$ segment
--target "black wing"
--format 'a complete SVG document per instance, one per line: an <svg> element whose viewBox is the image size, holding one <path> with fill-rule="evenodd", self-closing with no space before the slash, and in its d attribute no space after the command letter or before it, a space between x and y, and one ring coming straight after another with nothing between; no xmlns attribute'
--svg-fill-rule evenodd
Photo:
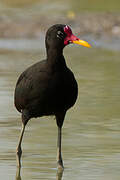
<svg viewBox="0 0 120 180"><path fill-rule="evenodd" d="M37 63L30 67L21 74L17 82L15 90L15 105L18 111L21 112L21 110L26 108L29 104L30 103L34 101L42 101L42 99L45 99L45 93L48 86L49 80L50 80L50 76L48 72L48 67L47 69L46 67L46 62L45 60L38 63ZM47 70L46 72L46 68Z"/></svg>

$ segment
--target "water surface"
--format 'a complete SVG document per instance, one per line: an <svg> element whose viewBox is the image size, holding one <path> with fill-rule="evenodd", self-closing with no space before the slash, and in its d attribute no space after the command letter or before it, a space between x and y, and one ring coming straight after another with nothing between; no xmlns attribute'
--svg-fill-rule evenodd
<svg viewBox="0 0 120 180"><path fill-rule="evenodd" d="M89 49L76 46L70 46L65 49L64 55L65 54L67 63L74 73L79 86L79 96L76 105L70 110L68 112L65 119L63 130L63 140L62 144L63 148L63 154L65 169L63 176L63 179L88 180L90 179L95 180L107 179L116 180L120 178L120 119L120 109L119 111L120 103L120 73L119 69L120 65L120 53L117 51L113 51L100 48L95 48ZM24 51L20 50L12 50L2 49L0 52L0 105L0 158L0 178L7 180L11 180L15 179L16 169L15 151L21 127L21 121L20 114L15 110L13 100L14 87L18 77L25 68L41 59L45 56L45 51L41 49L42 50L28 50ZM41 118L33 119L28 123L23 142L23 152L21 176L21 180L34 179L56 179L56 149L57 129L54 117L45 117Z"/></svg>

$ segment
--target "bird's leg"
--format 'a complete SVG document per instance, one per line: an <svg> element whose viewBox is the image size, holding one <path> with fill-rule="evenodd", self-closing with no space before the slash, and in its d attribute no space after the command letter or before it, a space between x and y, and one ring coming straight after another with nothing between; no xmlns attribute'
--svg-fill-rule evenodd
<svg viewBox="0 0 120 180"><path fill-rule="evenodd" d="M17 165L20 169L21 165L21 158L22 152L21 145L23 137L23 136L25 129L25 124L22 123L22 128L20 136L18 145L16 151L16 155Z"/></svg>
<svg viewBox="0 0 120 180"><path fill-rule="evenodd" d="M61 146L62 132L62 128L60 127L58 127L58 134L57 147L57 157L58 167L59 167L62 168L60 167L64 168L62 159Z"/></svg>
<svg viewBox="0 0 120 180"><path fill-rule="evenodd" d="M57 113L56 116L56 120L58 128L58 132L57 147L57 158L58 168L62 170L64 169L62 157L61 146L62 132L62 126L64 121L65 113L67 112L63 112L61 113Z"/></svg>
<svg viewBox="0 0 120 180"><path fill-rule="evenodd" d="M19 169L21 166L21 158L22 152L21 145L24 133L25 129L25 127L27 123L30 118L28 111L25 109L22 111L22 127L20 136L18 145L16 151L16 155L17 165Z"/></svg>

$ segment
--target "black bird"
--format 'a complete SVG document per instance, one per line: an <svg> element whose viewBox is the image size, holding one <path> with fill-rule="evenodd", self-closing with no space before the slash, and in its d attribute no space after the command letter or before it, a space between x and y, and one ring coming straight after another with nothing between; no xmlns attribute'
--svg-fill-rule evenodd
<svg viewBox="0 0 120 180"><path fill-rule="evenodd" d="M68 109L72 107L75 103L77 98L78 92L78 88L77 83L73 74L66 64L65 59L63 55L63 48L70 43L74 43L88 47L91 46L85 41L81 40L72 34L72 32L69 26L60 24L56 24L49 28L46 34L46 38L45 39L47 58L33 65L24 71L20 76L17 82L15 90L15 106L18 111L22 114L22 128L19 141L17 148L17 163L18 167L21 167L21 155L22 153L21 144L26 125L29 120L34 117L35 118L43 116L55 115L58 128L57 156L58 166L63 169L63 165L61 149L61 143L62 127L64 120L65 115Z"/></svg>

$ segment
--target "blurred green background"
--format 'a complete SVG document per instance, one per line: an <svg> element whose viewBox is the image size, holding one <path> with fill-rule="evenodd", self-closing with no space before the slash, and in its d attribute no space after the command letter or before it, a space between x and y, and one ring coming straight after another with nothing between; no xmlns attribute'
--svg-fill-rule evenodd
<svg viewBox="0 0 120 180"><path fill-rule="evenodd" d="M54 3L59 4L64 4L70 7L71 9L76 11L77 9L77 12L86 11L97 11L95 12L101 11L116 12L120 10L120 1L118 0L105 0L107 1L101 0L78 0L72 1L74 0L68 0L64 1L64 0L59 1L53 0L22 0L3 0L5 1L1 1L1 5L2 4L8 7L17 8L22 8L27 7L40 3L46 3L46 7L51 4L54 5Z"/></svg>

